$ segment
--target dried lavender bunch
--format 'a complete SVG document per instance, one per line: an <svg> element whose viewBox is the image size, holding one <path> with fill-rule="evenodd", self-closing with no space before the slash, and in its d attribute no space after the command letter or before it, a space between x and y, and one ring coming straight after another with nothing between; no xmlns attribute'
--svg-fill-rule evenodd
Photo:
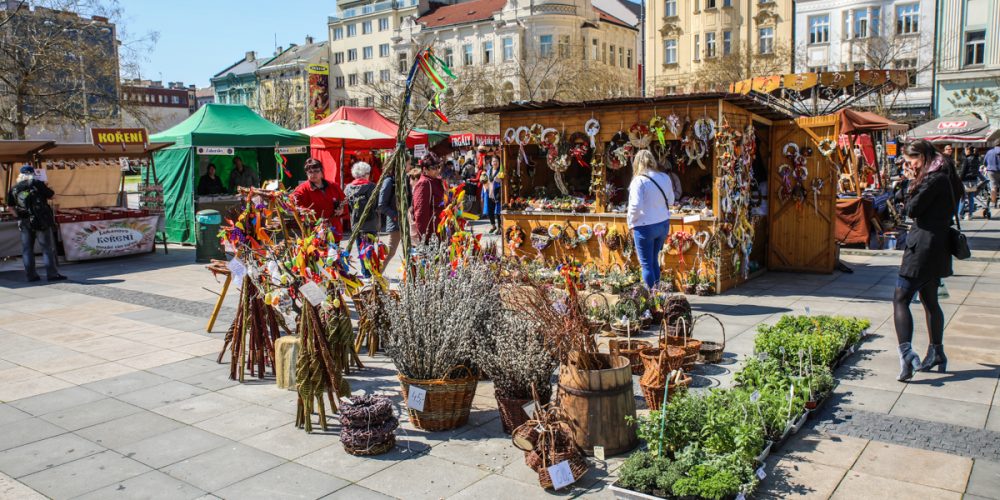
<svg viewBox="0 0 1000 500"><path fill-rule="evenodd" d="M493 380L497 396L508 399L532 399L532 384L541 393L549 394L550 378L558 364L558 360L546 348L542 324L524 312L509 310L503 310L488 321L487 335L483 335L477 347L475 361Z"/></svg>
<svg viewBox="0 0 1000 500"><path fill-rule="evenodd" d="M487 321L499 308L499 285L494 271L485 263L472 261L453 270L447 262L430 260L421 265L420 274L413 276L400 286L398 301L388 296L383 297L386 322L378 326L380 338L388 355L393 361L398 371L406 377L417 379L437 379L446 377L456 366L467 364L472 357L476 340L486 328Z"/></svg>

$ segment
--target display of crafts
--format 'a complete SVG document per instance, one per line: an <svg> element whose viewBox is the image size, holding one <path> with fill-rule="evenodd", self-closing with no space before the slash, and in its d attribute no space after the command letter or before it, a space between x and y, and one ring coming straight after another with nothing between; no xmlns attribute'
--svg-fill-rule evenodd
<svg viewBox="0 0 1000 500"><path fill-rule="evenodd" d="M789 142L783 147L782 152L788 162L779 166L778 171L781 182L778 192L778 199L782 204L793 200L800 211L806 198L807 188L807 182L809 175L807 167L807 157L801 153L799 146L793 142ZM819 189L823 189L821 183ZM812 185L807 189L813 189Z"/></svg>
<svg viewBox="0 0 1000 500"><path fill-rule="evenodd" d="M751 220L750 207L751 203L752 167L756 154L756 135L752 124L747 125L742 131L734 128L724 121L716 134L717 171L719 199L719 206L716 215L719 220L718 232L728 247L739 251L733 252L732 261L733 268L745 278L749 272L749 256L752 250L754 234L754 226Z"/></svg>
<svg viewBox="0 0 1000 500"><path fill-rule="evenodd" d="M571 196L566 196L557 198L517 198L508 203L508 210L531 212L558 212L583 213L592 211L594 202L592 198L577 197Z"/></svg>

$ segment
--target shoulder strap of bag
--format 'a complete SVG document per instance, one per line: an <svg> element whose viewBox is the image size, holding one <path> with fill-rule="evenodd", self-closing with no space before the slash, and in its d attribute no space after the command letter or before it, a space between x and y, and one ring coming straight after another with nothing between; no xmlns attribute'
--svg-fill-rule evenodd
<svg viewBox="0 0 1000 500"><path fill-rule="evenodd" d="M949 190L950 195L952 202L952 207L957 207L957 202L954 192L954 187L952 178L950 174L945 174L948 176ZM955 221L958 231L961 232L960 220L958 216L957 209L952 209L953 220Z"/></svg>
<svg viewBox="0 0 1000 500"><path fill-rule="evenodd" d="M664 200L666 206L669 208L669 202L667 197L664 191L657 181L648 175L644 174L641 174L641 177L645 177L654 183L658 190L661 194Z"/></svg>

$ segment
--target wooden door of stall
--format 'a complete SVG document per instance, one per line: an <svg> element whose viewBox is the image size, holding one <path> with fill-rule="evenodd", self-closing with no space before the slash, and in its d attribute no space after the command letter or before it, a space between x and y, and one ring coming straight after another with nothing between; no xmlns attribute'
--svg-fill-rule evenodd
<svg viewBox="0 0 1000 500"><path fill-rule="evenodd" d="M768 269L780 271L831 273L835 266L837 257L834 236L836 197L836 184L840 170L831 158L823 156L818 147L821 140L835 137L836 125L835 117L801 118L799 124L792 121L775 122L771 132L771 162L769 189L770 236L768 248ZM784 154L793 150L788 144L795 144L806 159L806 177L801 181L794 178L795 163ZM804 196L787 196L789 191L794 192L799 188ZM784 175L784 164L790 169L791 178Z"/></svg>

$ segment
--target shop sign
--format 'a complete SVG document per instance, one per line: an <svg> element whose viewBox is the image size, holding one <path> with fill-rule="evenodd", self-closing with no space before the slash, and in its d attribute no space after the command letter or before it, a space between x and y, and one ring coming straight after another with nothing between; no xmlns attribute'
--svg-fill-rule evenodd
<svg viewBox="0 0 1000 500"><path fill-rule="evenodd" d="M452 148L465 147L470 147L474 145L496 146L500 144L501 135L487 134L482 134L465 133L461 134L454 134L449 137Z"/></svg>
<svg viewBox="0 0 1000 500"><path fill-rule="evenodd" d="M288 146L284 147L280 147L276 148L276 152L280 154L303 154L307 153L307 146Z"/></svg>
<svg viewBox="0 0 1000 500"><path fill-rule="evenodd" d="M234 147L213 147L199 146L195 148L198 155L223 155L230 156L234 155Z"/></svg>
<svg viewBox="0 0 1000 500"><path fill-rule="evenodd" d="M329 114L330 101L329 96L329 66L325 64L312 64L307 67L308 79L309 105L309 124L312 125L326 118Z"/></svg>
<svg viewBox="0 0 1000 500"><path fill-rule="evenodd" d="M413 156L416 158L422 158L427 155L427 146L424 144L417 144L414 148Z"/></svg>
<svg viewBox="0 0 1000 500"><path fill-rule="evenodd" d="M93 144L98 145L145 145L148 141L148 136L147 131L143 128L93 128L91 131Z"/></svg>
<svg viewBox="0 0 1000 500"><path fill-rule="evenodd" d="M886 155L892 157L897 156L898 152L898 145L894 142L886 142Z"/></svg>
<svg viewBox="0 0 1000 500"><path fill-rule="evenodd" d="M67 260L74 261L94 259L148 252L152 250L159 215L143 217L93 221L69 222L59 224L59 229L64 245Z"/></svg>

